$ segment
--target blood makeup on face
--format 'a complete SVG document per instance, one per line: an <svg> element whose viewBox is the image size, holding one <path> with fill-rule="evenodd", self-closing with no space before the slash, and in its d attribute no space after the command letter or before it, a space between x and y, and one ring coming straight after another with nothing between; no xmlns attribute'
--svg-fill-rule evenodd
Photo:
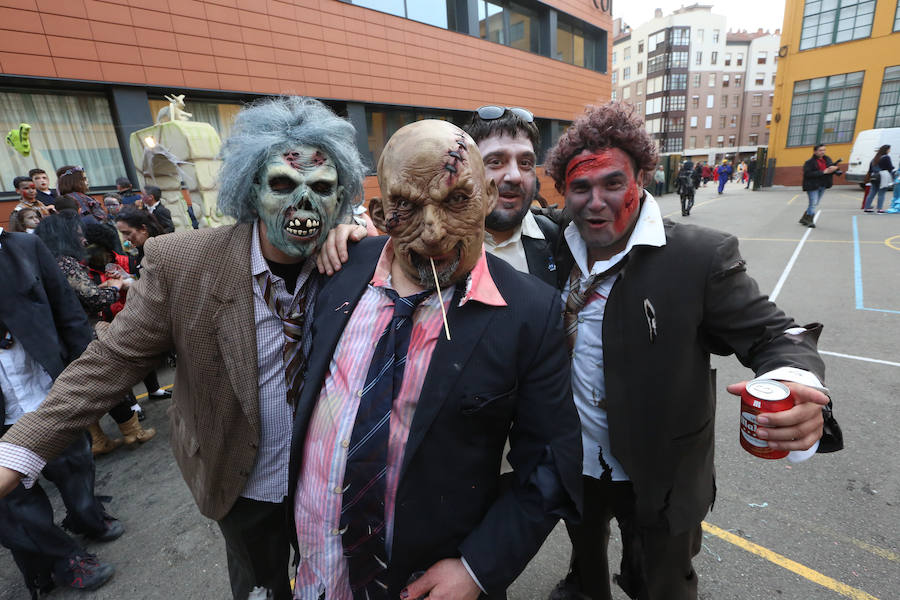
<svg viewBox="0 0 900 600"><path fill-rule="evenodd" d="M582 153L571 160L567 168L565 181L567 190L569 190L572 182L577 179L584 178L592 179L592 175L598 172L613 170L622 166L620 154L608 149L590 153ZM620 206L610 205L611 210L615 216L613 224L613 229L616 234L623 234L631 224L631 218L639 207L640 192L637 181L633 177L629 177L630 182ZM630 174L630 167L626 162L626 167Z"/></svg>

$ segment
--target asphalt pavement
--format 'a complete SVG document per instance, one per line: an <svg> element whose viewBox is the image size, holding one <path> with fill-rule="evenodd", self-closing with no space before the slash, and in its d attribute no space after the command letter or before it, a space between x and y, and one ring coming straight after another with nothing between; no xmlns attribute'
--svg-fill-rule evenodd
<svg viewBox="0 0 900 600"><path fill-rule="evenodd" d="M696 205L690 217L681 217L677 197L670 193L658 198L665 217L729 231L738 237L751 274L782 309L800 323L821 322L826 325L819 344L826 366L826 379L845 438L846 450L797 464L753 458L738 444L738 400L725 392L725 385L753 376L732 357L714 357L719 389L716 441L718 497L706 521L703 547L694 564L700 578L701 600L837 599L892 600L900 598L900 444L900 412L892 405L900 396L900 215L868 215L859 210L861 194L855 187L835 187L825 193L815 230L798 225L807 197L797 188L775 188L752 192L730 183L721 197L711 185L697 191ZM122 520L127 532L121 539L105 544L87 543L89 549L116 566L116 576L96 592L54 591L50 598L140 599L230 598L223 543L216 524L201 516L181 478L168 447L167 401L142 402L158 436L137 450L121 449L97 460L97 493L114 497L107 508ZM569 550L564 528L558 527L510 590L510 600L544 599L566 570ZM0 600L25 599L29 597L8 551L0 549ZM60 522L65 512L52 484L45 483ZM102 426L112 434L116 425L106 416ZM613 527L613 557L620 547ZM169 384L173 375L163 370L160 379ZM626 596L616 589L614 598L626 600Z"/></svg>

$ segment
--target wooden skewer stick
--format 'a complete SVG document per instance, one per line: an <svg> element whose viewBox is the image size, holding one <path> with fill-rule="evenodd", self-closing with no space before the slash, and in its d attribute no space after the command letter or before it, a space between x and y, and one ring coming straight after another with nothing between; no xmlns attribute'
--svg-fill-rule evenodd
<svg viewBox="0 0 900 600"><path fill-rule="evenodd" d="M446 311L443 302L441 290L438 281L438 277L435 265L431 257L430 261L433 273L436 288L443 318L444 327L447 340L450 341L451 339Z"/></svg>

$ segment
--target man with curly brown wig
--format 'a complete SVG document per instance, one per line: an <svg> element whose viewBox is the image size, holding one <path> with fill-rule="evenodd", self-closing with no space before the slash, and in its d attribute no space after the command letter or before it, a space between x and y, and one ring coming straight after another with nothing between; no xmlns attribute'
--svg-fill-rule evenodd
<svg viewBox="0 0 900 600"><path fill-rule="evenodd" d="M564 318L572 360L573 393L582 423L584 499L583 521L567 525L573 549L570 573L551 594L552 599L575 598L610 599L607 550L611 518L616 517L622 533L623 558L617 582L631 598L646 600L685 600L697 597L697 577L690 563L702 545L701 522L714 500L713 464L715 388L709 361L710 353L735 354L759 376L789 381L796 405L783 413L760 415L760 434L773 449L812 452L823 435L823 406L830 405L822 383L825 368L815 348L821 324L800 327L761 294L740 256L736 238L725 233L664 220L654 199L640 185L657 164L657 151L640 118L626 105L614 103L588 109L564 134L546 160L547 171L566 200L558 263L565 304ZM839 441L826 434L818 450L838 450ZM729 393L739 394L745 382L728 386Z"/></svg>

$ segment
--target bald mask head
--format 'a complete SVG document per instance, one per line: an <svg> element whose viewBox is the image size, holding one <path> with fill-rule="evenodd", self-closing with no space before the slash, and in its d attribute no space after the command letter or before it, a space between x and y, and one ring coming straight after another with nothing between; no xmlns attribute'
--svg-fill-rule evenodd
<svg viewBox="0 0 900 600"><path fill-rule="evenodd" d="M479 151L473 140L459 128L449 122L425 119L403 127L394 134L385 147L378 165L378 180L383 198L372 200L370 212L377 227L387 232L393 240L396 261L408 276L425 288L434 287L434 282L429 259L433 258L441 287L459 281L471 271L481 255L484 235L484 218L492 210L497 199L497 184L487 178Z"/></svg>

